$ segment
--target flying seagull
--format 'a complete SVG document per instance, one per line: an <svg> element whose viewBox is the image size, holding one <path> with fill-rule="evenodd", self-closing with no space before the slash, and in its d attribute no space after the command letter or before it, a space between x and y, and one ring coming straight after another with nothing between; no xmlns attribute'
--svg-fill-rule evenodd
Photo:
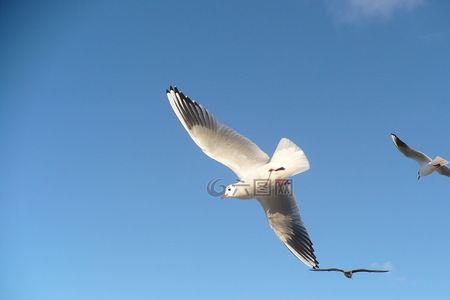
<svg viewBox="0 0 450 300"><path fill-rule="evenodd" d="M279 238L290 251L294 255L305 264L314 269L318 268L318 262L314 253L313 244L299 214L294 195L289 190L289 177L308 170L310 166L307 158L302 149L286 138L282 138L271 158L250 140L228 127L220 123L201 105L187 97L175 87L170 86L166 91L169 102L176 115L193 140L206 155L231 169L239 178L238 182L227 186L222 198L250 199L255 198L261 205L264 210L270 226Z"/></svg>
<svg viewBox="0 0 450 300"><path fill-rule="evenodd" d="M432 159L423 153L411 148L399 138L394 134L390 134L391 138L394 144L398 149L402 153L406 156L416 161L420 166L418 173L418 181L421 176L425 176L429 175L435 171L443 175L450 177L450 168L447 167L448 161L438 156Z"/></svg>
<svg viewBox="0 0 450 300"><path fill-rule="evenodd" d="M336 268L332 268L322 269L317 268L315 269L311 269L311 271L334 271L343 273L347 278L352 278L353 274L356 273L361 272L380 273L389 272L389 270L384 270L366 269L361 269L345 270Z"/></svg>

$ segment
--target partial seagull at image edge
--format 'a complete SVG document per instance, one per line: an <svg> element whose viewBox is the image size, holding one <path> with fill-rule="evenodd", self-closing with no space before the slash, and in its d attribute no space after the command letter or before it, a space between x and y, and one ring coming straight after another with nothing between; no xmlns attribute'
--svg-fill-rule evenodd
<svg viewBox="0 0 450 300"><path fill-rule="evenodd" d="M176 115L193 140L206 155L231 169L240 178L237 183L228 185L222 198L256 199L261 205L264 210L270 226L279 238L290 251L295 256L305 264L315 270L319 264L315 256L312 242L302 220L293 194L280 194L260 195L255 193L255 180L266 179L271 186L274 180L284 180L294 175L308 170L310 166L307 158L302 149L286 138L282 138L271 158L250 140L236 132L232 129L220 123L202 106L185 95L175 87L170 86L166 91L169 102Z"/></svg>
<svg viewBox="0 0 450 300"><path fill-rule="evenodd" d="M439 156L437 156L433 159L421 152L411 148L396 135L392 133L390 136L394 144L401 153L410 158L414 160L418 163L420 167L418 173L418 181L420 177L429 175L436 171L442 175L450 177L450 168L447 167L448 161Z"/></svg>

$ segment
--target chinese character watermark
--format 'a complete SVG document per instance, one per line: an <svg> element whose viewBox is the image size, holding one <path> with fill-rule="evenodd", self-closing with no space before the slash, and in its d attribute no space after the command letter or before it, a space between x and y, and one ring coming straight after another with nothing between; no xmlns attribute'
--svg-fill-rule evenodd
<svg viewBox="0 0 450 300"><path fill-rule="evenodd" d="M293 194L293 184L292 179L255 179L252 184L244 182L238 182L232 185L238 187L244 187L244 190L247 196L253 195L256 197L260 197L281 196L279 195L289 196ZM223 196L227 187L219 182L223 179L217 178L208 182L207 186L207 190L208 194L212 196L217 197ZM238 190L236 188L233 193L234 193Z"/></svg>
<svg viewBox="0 0 450 300"><path fill-rule="evenodd" d="M293 195L292 180L293 179L278 179L276 180L275 181L275 194L278 195L282 195L289 196Z"/></svg>
<svg viewBox="0 0 450 300"><path fill-rule="evenodd" d="M264 179L255 179L254 182L254 192L255 196L269 196L271 195L272 187L270 180Z"/></svg>

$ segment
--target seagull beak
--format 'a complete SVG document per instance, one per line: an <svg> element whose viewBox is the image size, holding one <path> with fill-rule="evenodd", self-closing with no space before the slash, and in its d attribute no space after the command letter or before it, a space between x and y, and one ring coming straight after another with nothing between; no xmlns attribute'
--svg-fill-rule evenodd
<svg viewBox="0 0 450 300"><path fill-rule="evenodd" d="M224 199L228 197L224 194L219 197L222 199Z"/></svg>

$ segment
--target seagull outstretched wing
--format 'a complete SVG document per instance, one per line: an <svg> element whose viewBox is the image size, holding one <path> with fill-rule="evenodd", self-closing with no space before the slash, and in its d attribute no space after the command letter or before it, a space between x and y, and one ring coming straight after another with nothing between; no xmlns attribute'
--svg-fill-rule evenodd
<svg viewBox="0 0 450 300"><path fill-rule="evenodd" d="M350 271L353 273L363 272L376 273L380 273L389 272L389 270L385 270L371 269L355 269Z"/></svg>
<svg viewBox="0 0 450 300"><path fill-rule="evenodd" d="M266 214L270 226L281 240L291 252L293 254L305 264L314 269L318 268L319 264L314 253L313 244L301 218L294 196L290 195L279 194L277 195L262 197L257 197L257 199L261 204Z"/></svg>
<svg viewBox="0 0 450 300"><path fill-rule="evenodd" d="M176 115L193 140L202 150L206 155L230 168L239 178L245 177L245 172L262 165L266 164L269 160L269 156L250 140L236 132L232 129L218 122L206 109L196 102L192 100L176 88L169 87L166 91L168 99Z"/></svg>
<svg viewBox="0 0 450 300"><path fill-rule="evenodd" d="M421 165L425 164L430 162L432 160L428 156L421 152L413 149L411 148L399 138L394 134L390 134L391 138L394 144L401 153L410 158L414 160Z"/></svg>
<svg viewBox="0 0 450 300"><path fill-rule="evenodd" d="M344 273L345 271L346 270L335 268L318 268L316 269L311 269L311 271L333 271L340 272Z"/></svg>

